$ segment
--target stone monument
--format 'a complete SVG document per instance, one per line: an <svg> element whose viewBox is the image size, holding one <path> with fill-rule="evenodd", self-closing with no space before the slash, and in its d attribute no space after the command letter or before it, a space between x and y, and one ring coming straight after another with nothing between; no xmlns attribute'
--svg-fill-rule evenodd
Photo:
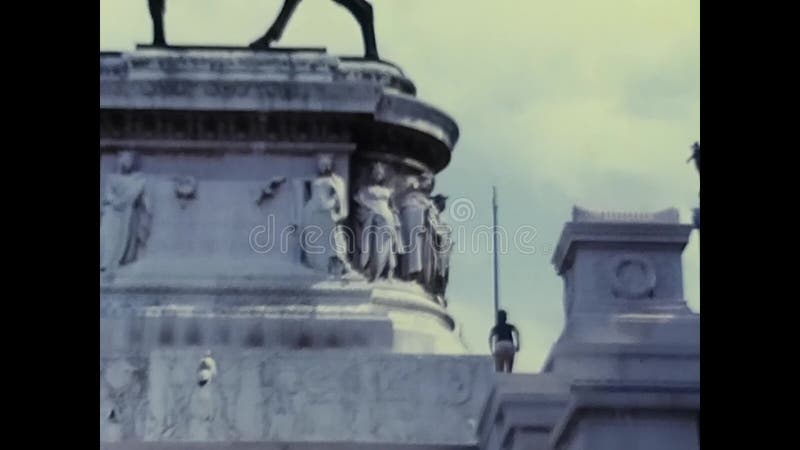
<svg viewBox="0 0 800 450"><path fill-rule="evenodd" d="M445 196L432 193L434 176L447 166L459 135L456 123L446 114L416 97L414 83L394 64L307 50L256 51L251 49L169 48L140 47L134 52L100 54L100 381L100 440L103 448L158 448L162 445L223 443L230 448L324 445L363 446L402 445L417 449L446 444L470 449L477 441L475 426L491 383L491 362L487 357L468 355L444 300L448 264L442 241L450 238L440 227ZM403 237L416 235L403 212L409 179L425 181L416 194L425 227L416 244L436 245L428 249L405 245ZM414 277L402 272L406 254L416 255Z"/></svg>
<svg viewBox="0 0 800 450"><path fill-rule="evenodd" d="M680 256L692 227L680 224L674 209L652 214L608 214L575 208L552 259L564 282L565 327L540 374L494 374L489 355L468 355L446 304L452 236L443 218L447 196L434 193L435 177L448 165L460 132L450 116L417 98L414 84L398 66L378 60L365 25L366 58L337 57L323 50L262 48L278 36L297 1L287 1L273 30L254 48L167 47L163 31L163 0L151 0L156 43L130 52L100 52L100 444L103 449L392 449L405 450L696 448L699 381L699 317L688 310L683 298ZM338 2L363 7L365 0Z"/></svg>

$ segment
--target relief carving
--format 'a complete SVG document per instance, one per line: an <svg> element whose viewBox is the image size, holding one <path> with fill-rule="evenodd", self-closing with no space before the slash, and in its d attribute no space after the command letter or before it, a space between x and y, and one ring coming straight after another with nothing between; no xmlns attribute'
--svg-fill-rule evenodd
<svg viewBox="0 0 800 450"><path fill-rule="evenodd" d="M331 357L312 352L302 357L277 354L264 355L253 361L254 353L220 361L207 353L197 365L189 354L170 351L151 356L150 372L141 370L141 365L118 359L101 367L101 441L140 439L146 441L245 441L330 440L334 438L395 440L399 442L427 442L445 438L457 442L471 439L474 434L474 425L487 384L477 382L479 365L474 362L410 357ZM146 373L155 378L145 391L142 375ZM112 404L115 416L110 419Z"/></svg>
<svg viewBox="0 0 800 450"><path fill-rule="evenodd" d="M100 402L100 427L101 441L110 442L115 442L132 439L137 435L135 427L137 415L145 393L146 369L138 363L134 364L124 359L113 359L101 365Z"/></svg>
<svg viewBox="0 0 800 450"><path fill-rule="evenodd" d="M400 222L393 198L394 190L388 186L387 168L383 163L377 162L372 165L368 183L359 189L354 199L357 206L355 234L358 244L358 252L356 256L357 265L371 281L380 278L393 279L395 269L397 265L397 255L402 252L403 245L400 232Z"/></svg>
<svg viewBox="0 0 800 450"><path fill-rule="evenodd" d="M118 155L119 174L109 174L101 207L100 240L100 272L112 271L118 267L132 262L137 259L139 248L143 246L149 236L152 211L146 187L146 181L143 175L135 170L135 152L123 151Z"/></svg>
<svg viewBox="0 0 800 450"><path fill-rule="evenodd" d="M264 185L260 189L256 199L256 204L260 206L265 200L272 199L276 195L278 190L282 184L286 182L286 177L278 176L273 177Z"/></svg>
<svg viewBox="0 0 800 450"><path fill-rule="evenodd" d="M215 382L218 374L216 361L212 357L210 351L201 359L196 375L196 383L189 396L188 409L188 428L187 439L194 441L212 441L229 439L229 431L230 427L225 416L224 400L219 389L219 385Z"/></svg>
<svg viewBox="0 0 800 450"><path fill-rule="evenodd" d="M197 182L195 178L191 176L179 176L174 178L175 188L175 194L182 209L186 207L188 203L196 197L197 186Z"/></svg>
<svg viewBox="0 0 800 450"><path fill-rule="evenodd" d="M452 242L450 229L443 220L442 214L445 209L447 197L442 195L431 196L434 186L433 174L426 172L419 176L408 177L405 183L406 188L401 201L400 212L405 250L402 256L401 275L403 279L417 282L437 297L440 302L444 303L444 296L449 275L449 260Z"/></svg>
<svg viewBox="0 0 800 450"><path fill-rule="evenodd" d="M636 255L623 255L612 259L610 263L612 291L615 297L631 300L649 298L653 297L656 284L656 274L655 269L651 262L642 256Z"/></svg>
<svg viewBox="0 0 800 450"><path fill-rule="evenodd" d="M348 203L346 185L344 179L333 171L333 159L331 155L320 155L317 162L319 175L310 182L310 198L303 206L302 210L300 242L303 253L303 262L315 270L338 276L348 273L351 269L347 259L347 241L343 224L348 215Z"/></svg>

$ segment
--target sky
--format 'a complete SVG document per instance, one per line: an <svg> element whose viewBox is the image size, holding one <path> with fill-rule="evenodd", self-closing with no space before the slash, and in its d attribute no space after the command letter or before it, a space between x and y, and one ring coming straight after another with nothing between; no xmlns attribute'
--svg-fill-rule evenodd
<svg viewBox="0 0 800 450"><path fill-rule="evenodd" d="M520 331L522 346L514 370L521 372L538 372L563 326L562 282L549 262L565 221L569 221L573 205L595 210L628 211L656 211L675 206L687 224L698 201L699 179L693 164L686 164L692 142L700 139L700 96L699 0L373 0L378 48L383 59L398 64L418 88L418 97L453 116L462 133L449 166L436 178L436 190L464 207L458 216L451 208L450 223L469 240L478 227L491 225L491 186L498 189L499 223L513 240L515 230L529 230L526 249L510 247L499 255L500 304ZM167 40L176 45L246 45L264 32L278 12L283 0L168 0L165 18ZM485 244L453 253L448 291L450 310L460 324L463 337L473 353L488 353L488 331L493 324L492 256ZM326 47L329 53L340 55L363 54L360 29L348 12L330 0L305 0L298 8L278 46ZM100 50L126 50L151 41L151 26L146 0L100 0ZM690 307L699 313L699 233L694 231L683 257L685 296Z"/></svg>

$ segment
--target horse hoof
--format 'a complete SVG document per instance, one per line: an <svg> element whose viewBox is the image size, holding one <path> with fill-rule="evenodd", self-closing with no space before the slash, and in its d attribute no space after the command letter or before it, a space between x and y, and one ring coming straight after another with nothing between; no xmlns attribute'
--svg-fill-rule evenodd
<svg viewBox="0 0 800 450"><path fill-rule="evenodd" d="M263 40L259 39L260 40L255 41L249 45L249 48L254 49L267 49L271 47L271 45L270 41Z"/></svg>
<svg viewBox="0 0 800 450"><path fill-rule="evenodd" d="M268 34L258 39L250 44L248 48L255 49L267 49L271 48L272 42L276 41L273 37Z"/></svg>

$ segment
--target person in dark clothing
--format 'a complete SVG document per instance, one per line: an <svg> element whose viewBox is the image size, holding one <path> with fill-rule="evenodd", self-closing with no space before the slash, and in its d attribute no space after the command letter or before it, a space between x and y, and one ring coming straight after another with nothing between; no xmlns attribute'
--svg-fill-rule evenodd
<svg viewBox="0 0 800 450"><path fill-rule="evenodd" d="M496 372L503 372L512 373L513 367L515 353L519 351L520 347L519 333L515 326L507 322L507 312L500 309L497 313L497 324L492 328L489 339L490 350L494 357Z"/></svg>

